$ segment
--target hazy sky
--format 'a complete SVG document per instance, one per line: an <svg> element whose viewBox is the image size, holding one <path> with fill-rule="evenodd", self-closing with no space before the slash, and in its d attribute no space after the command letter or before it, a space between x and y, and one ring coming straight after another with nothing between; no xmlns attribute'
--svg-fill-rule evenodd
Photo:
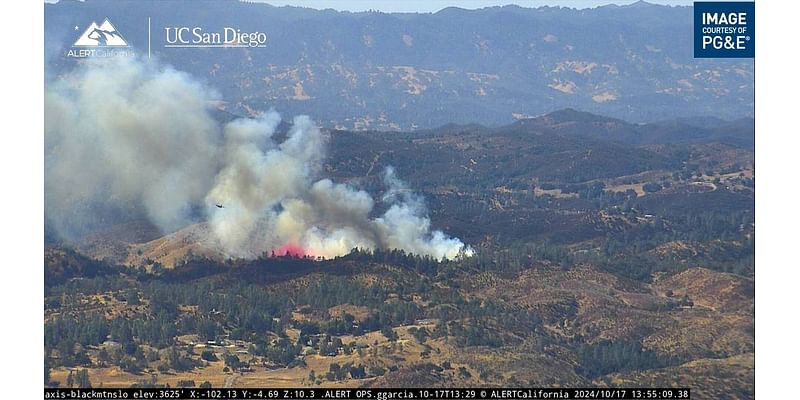
<svg viewBox="0 0 800 400"><path fill-rule="evenodd" d="M470 9L515 4L525 7L538 7L547 5L577 8L588 8L611 4L623 5L633 3L634 0L605 1L601 0L480 0L462 0L458 1L446 0L353 0L249 0L269 3L278 6L289 5L307 7L318 9L332 8L338 10L356 11L377 10L384 12L435 12L447 7L453 6ZM692 5L693 1L681 0L647 0L651 3L673 5Z"/></svg>
<svg viewBox="0 0 800 400"><path fill-rule="evenodd" d="M621 5L633 3L633 0L508 0L373 0L246 0L244 1L263 2L278 6L288 5L321 9L331 8L336 10L357 11L378 10L384 12L435 12L447 7L452 6L469 9L516 4L524 7L559 6L578 8L590 8L610 4L616 4ZM646 0L651 3L671 5L693 5L691 0ZM44 0L48 3L54 3L59 0Z"/></svg>

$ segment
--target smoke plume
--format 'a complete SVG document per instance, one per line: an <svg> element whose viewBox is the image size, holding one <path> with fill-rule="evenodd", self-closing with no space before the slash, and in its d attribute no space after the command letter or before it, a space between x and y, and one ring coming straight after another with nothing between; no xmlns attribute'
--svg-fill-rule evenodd
<svg viewBox="0 0 800 400"><path fill-rule="evenodd" d="M45 213L47 221L65 238L77 237L96 228L108 216L143 215L166 234L194 223L207 223L209 235L202 243L229 258L253 258L268 254L308 255L327 258L345 254L354 249L395 248L444 260L472 254L472 249L459 240L433 229L422 198L409 190L390 167L384 171L385 195L380 199L387 211L375 216L375 201L369 193L319 176L326 149L325 137L308 116L296 116L285 140L279 141L273 137L281 118L273 109L255 118L241 118L220 126L210 114L210 105L218 94L186 74L154 63L126 59L92 61L55 80L46 82L45 105Z"/></svg>

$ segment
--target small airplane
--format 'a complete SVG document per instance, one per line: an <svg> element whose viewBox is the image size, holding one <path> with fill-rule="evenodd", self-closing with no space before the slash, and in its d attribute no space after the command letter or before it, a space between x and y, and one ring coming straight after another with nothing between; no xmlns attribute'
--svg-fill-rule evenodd
<svg viewBox="0 0 800 400"><path fill-rule="evenodd" d="M224 208L224 206L220 204L215 204L217 208L221 208L220 209Z"/></svg>

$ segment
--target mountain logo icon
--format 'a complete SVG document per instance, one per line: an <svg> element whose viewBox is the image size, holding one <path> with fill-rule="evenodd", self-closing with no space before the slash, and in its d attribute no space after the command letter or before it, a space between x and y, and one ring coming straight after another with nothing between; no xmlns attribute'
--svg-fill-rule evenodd
<svg viewBox="0 0 800 400"><path fill-rule="evenodd" d="M111 23L107 18L99 26L94 20L75 42L73 46L84 47L125 47L129 45L122 36Z"/></svg>

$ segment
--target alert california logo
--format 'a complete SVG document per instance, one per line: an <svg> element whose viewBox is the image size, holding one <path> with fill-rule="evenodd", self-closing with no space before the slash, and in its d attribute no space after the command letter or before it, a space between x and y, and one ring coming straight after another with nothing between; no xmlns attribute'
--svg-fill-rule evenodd
<svg viewBox="0 0 800 400"><path fill-rule="evenodd" d="M100 57L133 56L134 53L128 42L107 17L102 23L98 25L96 21L92 21L77 38L70 49L67 50L66 56L77 58ZM80 31L79 26L74 27L74 31Z"/></svg>

